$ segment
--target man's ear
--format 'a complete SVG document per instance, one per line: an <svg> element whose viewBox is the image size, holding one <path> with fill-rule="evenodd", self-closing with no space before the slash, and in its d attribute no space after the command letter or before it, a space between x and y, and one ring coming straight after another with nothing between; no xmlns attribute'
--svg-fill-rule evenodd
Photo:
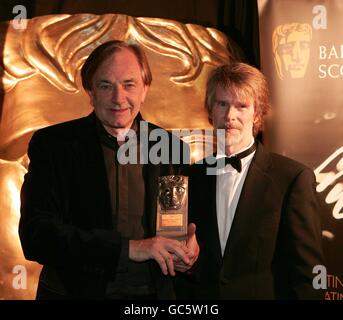
<svg viewBox="0 0 343 320"><path fill-rule="evenodd" d="M86 92L90 99L90 103L94 108L94 94L92 90L86 90Z"/></svg>
<svg viewBox="0 0 343 320"><path fill-rule="evenodd" d="M259 130L260 130L261 124L261 116L257 116L255 115L253 122L253 135L256 135Z"/></svg>
<svg viewBox="0 0 343 320"><path fill-rule="evenodd" d="M259 116L255 114L254 117L253 123L256 124L260 122L260 116Z"/></svg>
<svg viewBox="0 0 343 320"><path fill-rule="evenodd" d="M144 85L143 90L141 103L143 104L145 100L147 92L148 92L149 88L149 87L148 85Z"/></svg>
<svg viewBox="0 0 343 320"><path fill-rule="evenodd" d="M212 107L209 111L209 108L207 108L208 112L208 118L210 123L212 124L213 120L212 109L213 111Z"/></svg>
<svg viewBox="0 0 343 320"><path fill-rule="evenodd" d="M212 115L209 114L208 117L209 123L213 125L213 120Z"/></svg>

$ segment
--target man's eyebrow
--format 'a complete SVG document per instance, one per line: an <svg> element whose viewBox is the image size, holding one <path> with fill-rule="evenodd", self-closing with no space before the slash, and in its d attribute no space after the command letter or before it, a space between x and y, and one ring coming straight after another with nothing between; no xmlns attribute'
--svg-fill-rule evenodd
<svg viewBox="0 0 343 320"><path fill-rule="evenodd" d="M101 79L96 82L99 84L104 83L108 84L112 84L113 83L109 80L105 79ZM137 81L137 80L133 78L128 78L130 79L126 79L122 82L125 83L133 83L131 82L136 83Z"/></svg>
<svg viewBox="0 0 343 320"><path fill-rule="evenodd" d="M112 83L108 80L104 79L101 79L96 82L98 83L106 83L110 84Z"/></svg>
<svg viewBox="0 0 343 320"><path fill-rule="evenodd" d="M130 79L126 79L125 78L124 83L131 82L136 82L136 79L132 78L128 78Z"/></svg>

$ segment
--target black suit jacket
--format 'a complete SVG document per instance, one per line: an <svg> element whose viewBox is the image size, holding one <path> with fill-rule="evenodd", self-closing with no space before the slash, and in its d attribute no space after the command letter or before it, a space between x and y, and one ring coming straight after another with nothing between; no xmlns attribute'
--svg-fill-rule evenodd
<svg viewBox="0 0 343 320"><path fill-rule="evenodd" d="M191 277L177 279L179 295L182 298L235 299L308 299L321 297L321 293L312 288L313 275L312 270L315 265L324 264L321 243L320 205L315 188L315 181L313 172L301 164L276 154L268 153L259 143L246 177L237 207L223 258L221 254L216 213L216 175L206 175L207 165L196 164L191 167L189 175L189 210L190 218L197 226L197 236L201 249L197 264L193 268Z"/></svg>
<svg viewBox="0 0 343 320"><path fill-rule="evenodd" d="M28 155L30 159L28 172L25 176L21 194L21 216L19 230L23 251L26 258L44 265L40 278L38 290L47 289L50 293L56 293L56 297L71 298L103 298L108 280L114 277L121 249L121 235L113 229L110 197L103 154L96 128L94 112L87 117L41 129L34 134L29 145ZM155 235L157 189L159 176L175 173L177 166L147 163L144 168L146 190L144 222L147 238ZM169 277L163 276L157 264L151 260L152 273L156 282L158 298L173 298L174 294ZM149 124L148 131L158 127ZM149 149L154 144L150 142Z"/></svg>

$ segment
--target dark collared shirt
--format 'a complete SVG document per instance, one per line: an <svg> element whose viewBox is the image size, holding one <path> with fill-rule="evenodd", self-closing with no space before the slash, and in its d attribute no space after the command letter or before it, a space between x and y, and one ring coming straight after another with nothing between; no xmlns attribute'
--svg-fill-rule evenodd
<svg viewBox="0 0 343 320"><path fill-rule="evenodd" d="M144 232L143 219L145 207L145 197L144 166L139 163L139 158L136 164L127 164L123 165L118 162L117 153L119 146L116 138L112 136L107 132L99 121L97 121L98 132L102 146L107 174L111 199L113 226L122 234L122 248L115 279L109 283L107 290L106 297L110 299L150 295L155 293L150 273L148 261L144 262L135 262L128 259L129 251L129 239L135 240L144 238ZM137 133L139 125L137 117L132 127ZM139 150L139 135L137 147L130 150Z"/></svg>

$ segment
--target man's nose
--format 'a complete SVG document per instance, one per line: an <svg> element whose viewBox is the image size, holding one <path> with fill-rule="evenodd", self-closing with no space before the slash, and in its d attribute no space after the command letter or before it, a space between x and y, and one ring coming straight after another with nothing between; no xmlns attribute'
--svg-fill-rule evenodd
<svg viewBox="0 0 343 320"><path fill-rule="evenodd" d="M236 108L233 106L231 105L227 108L226 113L226 120L234 120L236 118L237 112Z"/></svg>
<svg viewBox="0 0 343 320"><path fill-rule="evenodd" d="M116 104L121 104L125 101L126 97L125 90L120 86L114 86L112 92L112 102Z"/></svg>

